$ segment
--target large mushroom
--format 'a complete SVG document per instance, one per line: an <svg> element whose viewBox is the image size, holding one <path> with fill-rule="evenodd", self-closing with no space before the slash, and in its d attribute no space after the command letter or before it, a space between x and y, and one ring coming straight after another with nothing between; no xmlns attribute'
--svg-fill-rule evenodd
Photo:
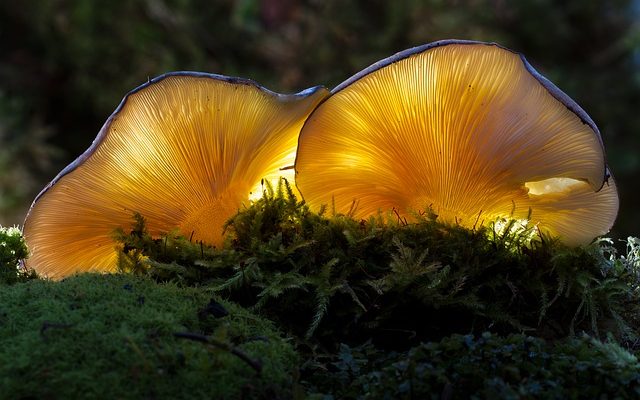
<svg viewBox="0 0 640 400"><path fill-rule="evenodd" d="M151 235L177 228L187 237L213 245L221 245L223 224L251 197L261 195L261 180L275 180L280 176L293 175L293 171L280 169L293 164L299 131L305 119L328 91L321 87L314 87L293 95L283 95L272 92L249 80L195 72L177 72L160 76L130 92L108 119L90 148L56 177L35 199L24 222L24 234L31 251L28 265L45 276L56 278L83 271L113 271L117 256L112 237L115 228L130 226L133 212L139 212L145 217Z"/></svg>
<svg viewBox="0 0 640 400"><path fill-rule="evenodd" d="M375 213L394 209L408 217L430 207L443 220L469 227L498 218L528 219L543 231L559 236L567 245L581 244L609 231L617 215L618 199L615 184L606 165L602 141L597 127L585 111L553 84L542 76L520 55L493 43L447 40L409 49L372 65L336 87L309 117L301 132L295 165L297 186L309 205L317 207L323 204L334 204L336 211L364 218Z"/></svg>

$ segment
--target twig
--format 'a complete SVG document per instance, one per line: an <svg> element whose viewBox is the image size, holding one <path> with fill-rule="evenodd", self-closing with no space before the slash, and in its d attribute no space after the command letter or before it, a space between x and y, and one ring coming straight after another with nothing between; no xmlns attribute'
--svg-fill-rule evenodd
<svg viewBox="0 0 640 400"><path fill-rule="evenodd" d="M174 332L174 336L178 338L186 339L202 343L206 343L227 351L236 356L253 368L259 375L262 369L262 365L260 361L252 358L241 350L229 344L207 336L195 333L187 332Z"/></svg>
<svg viewBox="0 0 640 400"><path fill-rule="evenodd" d="M408 224L407 220L400 215L399 210L394 207L393 206L392 210L396 216L398 221L399 222L401 226L407 226Z"/></svg>

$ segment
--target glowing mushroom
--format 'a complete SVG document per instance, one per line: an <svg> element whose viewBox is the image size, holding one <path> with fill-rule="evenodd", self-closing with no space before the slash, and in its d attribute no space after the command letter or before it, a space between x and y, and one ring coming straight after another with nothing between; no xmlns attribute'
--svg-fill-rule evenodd
<svg viewBox="0 0 640 400"><path fill-rule="evenodd" d="M328 98L310 115L301 132L295 166L297 186L309 205L334 204L338 212L346 213L355 205L354 217L364 217L393 208L406 215L430 208L444 220L467 226L501 217L524 219L528 218L542 230L561 237L568 244L584 243L609 231L619 210L616 188L607 168L600 133L592 120L574 101L541 75L520 55L495 44L449 40L410 49L374 64L336 87Z"/></svg>
<svg viewBox="0 0 640 400"><path fill-rule="evenodd" d="M305 119L328 91L321 87L314 87L293 95L276 94L248 80L201 73L177 72L158 77L130 92L106 122L91 147L57 176L36 198L25 220L24 233L31 250L29 265L45 276L57 278L79 271L112 271L116 266L116 253L111 235L115 228L130 226L133 212L140 212L147 220L150 233L155 234L178 227L185 236L214 245L222 244L222 225L252 196L261 195L261 179L275 180L292 172L279 169L293 164L299 131Z"/></svg>

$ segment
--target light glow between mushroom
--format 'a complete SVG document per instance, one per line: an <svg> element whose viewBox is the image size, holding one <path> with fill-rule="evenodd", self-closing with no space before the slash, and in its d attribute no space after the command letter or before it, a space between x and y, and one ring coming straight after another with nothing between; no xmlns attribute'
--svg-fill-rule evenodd
<svg viewBox="0 0 640 400"><path fill-rule="evenodd" d="M568 192L577 185L584 184L584 182L576 179L561 177L556 177L534 182L526 182L525 187L529 189L529 194L536 195L542 195L546 194Z"/></svg>

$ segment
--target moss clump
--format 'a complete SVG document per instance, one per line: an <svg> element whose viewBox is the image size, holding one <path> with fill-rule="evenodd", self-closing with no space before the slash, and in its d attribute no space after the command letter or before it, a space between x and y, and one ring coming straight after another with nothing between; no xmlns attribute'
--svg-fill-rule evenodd
<svg viewBox="0 0 640 400"><path fill-rule="evenodd" d="M404 352L371 357L377 353L370 343L353 348L343 345L328 369L317 370L310 382L315 393L330 393L337 398L377 399L381 398L408 399L412 398L431 399L454 398L518 399L617 398L638 398L640 394L640 365L636 357L613 343L604 343L586 336L569 338L553 343L525 335L511 335L503 337L485 333L481 335L453 335L438 342L424 343Z"/></svg>
<svg viewBox="0 0 640 400"><path fill-rule="evenodd" d="M0 288L0 398L117 398L126 399L159 398L205 399L216 398L268 398L291 397L293 370L299 361L291 345L281 338L271 323L235 305L212 296L205 291L191 288L179 288L172 284L159 284L135 276L86 274L55 282L37 280ZM203 338L216 345L200 342Z"/></svg>
<svg viewBox="0 0 640 400"><path fill-rule="evenodd" d="M26 271L19 268L19 262L28 257L28 250L24 239L21 232L18 228L14 227L7 228L0 226L0 284L10 284L35 278L36 276L33 271Z"/></svg>
<svg viewBox="0 0 640 400"><path fill-rule="evenodd" d="M629 238L625 255L619 255L610 240L603 239L581 248L569 248L512 221L502 221L503 227L481 226L471 230L440 223L435 215L424 214L413 225L391 215L358 221L344 215L326 215L326 209L316 213L295 198L285 181L275 188L267 187L264 197L240 212L227 224L228 242L218 250L170 232L158 238L148 235L143 217L137 214L131 229L114 234L120 243L119 268L128 274L116 276L79 275L57 283L37 281L0 288L0 385L13 397L72 397L80 392L86 397L147 398L304 398L470 398L545 398L638 397L640 365L637 360L640 305L640 241ZM290 337L283 341L268 321L272 321Z"/></svg>
<svg viewBox="0 0 640 400"><path fill-rule="evenodd" d="M637 260L618 258L610 242L601 241L579 248L568 248L552 238L533 235L533 228L516 226L508 220L500 231L494 226L480 226L472 230L442 223L432 214L420 215L416 224L384 216L358 221L344 215L325 216L325 210L315 213L294 197L286 181L275 188L267 187L264 196L228 222L229 241L222 249L213 249L172 234L153 239L145 231L143 219L138 216L130 234L121 231L117 236L122 245L120 264L122 269L149 275L158 280L173 280L188 285L206 285L244 306L253 307L263 315L275 321L291 335L335 350L337 343L357 344L371 339L383 349L404 350L423 341L436 340L454 333L481 333L489 329L499 334L526 333L553 339L584 331L598 337L602 331L613 331L618 339L631 345L637 337L637 328L629 310L630 305L639 302Z"/></svg>

